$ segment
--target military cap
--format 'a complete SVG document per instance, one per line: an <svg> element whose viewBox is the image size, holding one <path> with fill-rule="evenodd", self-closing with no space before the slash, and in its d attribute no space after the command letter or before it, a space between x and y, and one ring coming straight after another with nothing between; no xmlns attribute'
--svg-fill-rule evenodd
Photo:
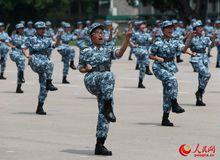
<svg viewBox="0 0 220 160"><path fill-rule="evenodd" d="M100 23L94 23L89 27L88 31L88 34L91 35L96 28L102 28L100 29L104 30L104 26Z"/></svg>
<svg viewBox="0 0 220 160"><path fill-rule="evenodd" d="M35 23L35 28L37 29L46 28L46 26L44 22L43 21L39 21Z"/></svg>
<svg viewBox="0 0 220 160"><path fill-rule="evenodd" d="M162 22L161 25L162 30L163 29L170 26L174 26L173 25L172 21L166 20Z"/></svg>
<svg viewBox="0 0 220 160"><path fill-rule="evenodd" d="M0 22L0 27L4 27L4 23L2 22Z"/></svg>
<svg viewBox="0 0 220 160"><path fill-rule="evenodd" d="M20 23L19 23L14 27L17 29L19 29L24 28L24 24Z"/></svg>
<svg viewBox="0 0 220 160"><path fill-rule="evenodd" d="M195 29L197 27L203 26L203 24L201 20L197 20L197 21L193 23L193 29Z"/></svg>
<svg viewBox="0 0 220 160"><path fill-rule="evenodd" d="M45 25L46 23L46 26L51 26L52 23L50 21L46 21Z"/></svg>
<svg viewBox="0 0 220 160"><path fill-rule="evenodd" d="M28 21L27 24L28 25L32 25L34 23L32 21Z"/></svg>

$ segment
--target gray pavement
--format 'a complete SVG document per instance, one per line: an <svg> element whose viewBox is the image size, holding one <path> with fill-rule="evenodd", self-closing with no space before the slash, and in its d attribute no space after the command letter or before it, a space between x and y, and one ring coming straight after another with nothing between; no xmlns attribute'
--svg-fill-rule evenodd
<svg viewBox="0 0 220 160"><path fill-rule="evenodd" d="M179 87L179 103L187 110L183 115L171 114L170 119L176 126L172 128L164 127L160 127L162 112L162 84L153 76L146 76L144 82L146 89L137 89L138 75L138 71L134 71L135 61L127 61L128 51L122 59L113 62L113 67L112 69L116 76L116 83L114 95L115 99L115 112L117 116L117 123L110 126L109 136L106 142L106 146L113 151L113 157L108 157L94 156L95 135L97 116L97 103L95 97L89 94L85 88L83 82L83 75L77 71L70 70L68 78L71 84L65 85L61 83L62 75L62 65L60 56L55 50L52 59L55 64L53 79L55 84L59 89L57 92L49 92L45 105L48 116L40 116L35 114L39 87L37 74L32 71L29 66L26 66L25 75L26 82L23 86L24 94L15 94L17 68L14 63L8 58L6 73L7 81L0 81L0 160L81 160L85 159L94 160L104 159L121 160L154 160L211 159L216 160L220 159L220 90L220 69L215 69L216 51L215 47L212 51L213 56L211 60L210 68L212 76L207 88L204 100L208 105L205 107L195 107L195 94L197 87L197 74L192 72L192 68L188 61L189 57L184 54L184 63L178 64L179 68L177 75ZM179 147L183 144L189 144L192 150L196 150L196 145L200 143L200 147L215 145L215 157L197 158L192 152L186 157L181 156L179 152Z"/></svg>

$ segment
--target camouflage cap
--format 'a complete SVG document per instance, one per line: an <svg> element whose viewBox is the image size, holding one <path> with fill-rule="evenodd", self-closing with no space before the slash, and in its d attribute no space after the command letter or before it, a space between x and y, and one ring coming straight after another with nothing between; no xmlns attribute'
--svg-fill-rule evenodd
<svg viewBox="0 0 220 160"><path fill-rule="evenodd" d="M32 21L28 21L27 24L28 25L32 25L34 23Z"/></svg>
<svg viewBox="0 0 220 160"><path fill-rule="evenodd" d="M46 26L51 26L52 23L50 21L46 21L45 25L46 23Z"/></svg>
<svg viewBox="0 0 220 160"><path fill-rule="evenodd" d="M174 26L173 25L172 21L166 20L162 22L161 25L162 30L163 29L170 26Z"/></svg>
<svg viewBox="0 0 220 160"><path fill-rule="evenodd" d="M18 23L15 27L16 29L20 29L25 27L24 26L22 23Z"/></svg>
<svg viewBox="0 0 220 160"><path fill-rule="evenodd" d="M37 29L46 28L46 26L44 22L43 21L39 21L35 23L35 28Z"/></svg>
<svg viewBox="0 0 220 160"><path fill-rule="evenodd" d="M201 20L197 20L197 21L193 23L193 29L197 29L195 28L197 27L203 26L203 24Z"/></svg>
<svg viewBox="0 0 220 160"><path fill-rule="evenodd" d="M100 23L94 23L89 27L88 31L88 34L91 35L96 28L102 28L100 29L104 30L104 26Z"/></svg>

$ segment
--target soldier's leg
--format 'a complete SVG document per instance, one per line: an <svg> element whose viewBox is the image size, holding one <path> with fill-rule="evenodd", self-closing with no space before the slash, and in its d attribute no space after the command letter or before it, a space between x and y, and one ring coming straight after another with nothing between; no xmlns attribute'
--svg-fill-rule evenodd
<svg viewBox="0 0 220 160"><path fill-rule="evenodd" d="M1 62L1 66L0 75L0 79L4 80L7 78L3 76L5 75L4 74L6 67L7 53L5 54L6 53L2 53Z"/></svg>
<svg viewBox="0 0 220 160"><path fill-rule="evenodd" d="M169 116L171 108L171 102L169 97L166 93L166 85L163 81L162 83L163 87L163 113L161 125L164 126L173 126L173 124L171 121L170 123Z"/></svg>
<svg viewBox="0 0 220 160"><path fill-rule="evenodd" d="M24 56L21 55L17 57L15 62L16 62L17 67L18 71L17 76L17 86L16 93L23 93L23 90L21 89L22 83L26 82L25 81L24 79L24 75L25 61Z"/></svg>
<svg viewBox="0 0 220 160"><path fill-rule="evenodd" d="M113 111L113 93L115 81L115 77L113 73L111 72L102 72L104 73L100 73L99 78L100 91L101 91L102 98L104 101L104 106L105 106L104 110L104 114L107 119L112 122L116 122L116 118Z"/></svg>
<svg viewBox="0 0 220 160"><path fill-rule="evenodd" d="M76 68L74 62L75 54L75 50L70 48L69 50L69 54L70 64L69 65L71 69L76 70Z"/></svg>
<svg viewBox="0 0 220 160"><path fill-rule="evenodd" d="M47 60L46 58L44 64L45 66L44 65L45 70L42 71L45 72L46 76L46 89L52 91L58 90L57 89L52 83L52 76L54 65L52 61L47 58Z"/></svg>
<svg viewBox="0 0 220 160"><path fill-rule="evenodd" d="M146 72L144 72L148 75L153 75L153 74L150 69L150 63L149 56L150 55L146 54Z"/></svg>
<svg viewBox="0 0 220 160"><path fill-rule="evenodd" d="M67 81L67 77L69 70L69 59L70 58L67 57L63 58L63 78L62 83L67 84L69 84L69 81Z"/></svg>
<svg viewBox="0 0 220 160"><path fill-rule="evenodd" d="M96 135L97 140L95 150L95 154L98 155L104 155L108 156L112 155L112 152L107 149L104 145L105 142L108 134L109 128L109 122L106 118L104 114L103 115L105 108L105 104L104 99L101 94L97 98L98 102L98 106L99 110L97 126Z"/></svg>
<svg viewBox="0 0 220 160"><path fill-rule="evenodd" d="M47 96L48 90L46 88L46 81L47 77L46 73L40 73L38 74L39 76L40 92L39 93L38 100L38 104L36 112L36 114L45 115L46 115L46 113L43 108L44 103Z"/></svg>
<svg viewBox="0 0 220 160"><path fill-rule="evenodd" d="M145 88L144 84L143 86L143 81L145 76L146 68L146 59L142 59L142 57L140 57L139 59L138 57L139 67L139 77L138 88Z"/></svg>
<svg viewBox="0 0 220 160"><path fill-rule="evenodd" d="M216 68L220 68L220 46L218 46L217 49L217 55Z"/></svg>

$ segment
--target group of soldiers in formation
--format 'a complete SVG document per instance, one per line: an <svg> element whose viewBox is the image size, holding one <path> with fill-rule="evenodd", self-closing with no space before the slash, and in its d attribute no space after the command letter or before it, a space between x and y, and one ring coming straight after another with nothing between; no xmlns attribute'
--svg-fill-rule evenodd
<svg viewBox="0 0 220 160"><path fill-rule="evenodd" d="M208 82L211 76L208 67L211 47L216 46L218 51L217 58L216 67L220 68L220 20L216 20L213 24L208 18L206 26L200 20L192 19L191 24L186 27L183 22L174 19L162 21L157 20L154 28L147 26L144 20L129 21L128 28L125 29L125 37L121 45L117 48L116 43L118 35L118 28L114 28L112 22L107 20L102 23L92 23L88 20L84 25L81 21L77 22L77 28L73 30L71 24L63 21L60 28L55 32L51 27L51 21L38 21L34 25L32 21L28 21L26 29L24 22L18 23L15 27L15 32L12 33L11 37L7 34L4 23L0 21L0 79L5 81L4 71L5 73L7 54L9 53L10 58L17 65L17 84L16 93L23 93L22 84L25 83L24 75L25 65L25 56L28 60L28 64L34 72L38 74L39 78L40 90L36 114L43 115L47 115L43 107L48 91L56 91L57 89L52 82L52 77L54 64L51 60L51 53L55 47L62 57L63 67L63 76L62 83L66 84L70 82L67 79L69 68L74 70L78 69L81 73L85 73L84 80L85 87L89 92L97 97L99 113L98 118L96 135L97 141L95 151L95 155L113 155L104 145L108 134L110 122L116 122L116 118L113 111L114 100L113 93L115 81L115 77L111 70L111 61L122 57L127 47L130 46L130 50L129 61L133 53L137 59L136 69L139 69L139 77L138 88L145 88L143 82L145 75L154 75L162 82L163 90L163 107L162 126L173 126L169 119L170 111L177 113L182 113L186 111L179 105L177 100L178 90L178 84L175 75L178 70L176 63L184 62L181 58L181 53L191 55L190 62L194 70L198 75L198 89L195 94L197 106L203 106L207 105L203 102L203 96ZM75 41L80 50L79 56L78 67L74 65L75 51L70 45L70 41ZM150 67L150 59L153 60L152 69L152 74Z"/></svg>

